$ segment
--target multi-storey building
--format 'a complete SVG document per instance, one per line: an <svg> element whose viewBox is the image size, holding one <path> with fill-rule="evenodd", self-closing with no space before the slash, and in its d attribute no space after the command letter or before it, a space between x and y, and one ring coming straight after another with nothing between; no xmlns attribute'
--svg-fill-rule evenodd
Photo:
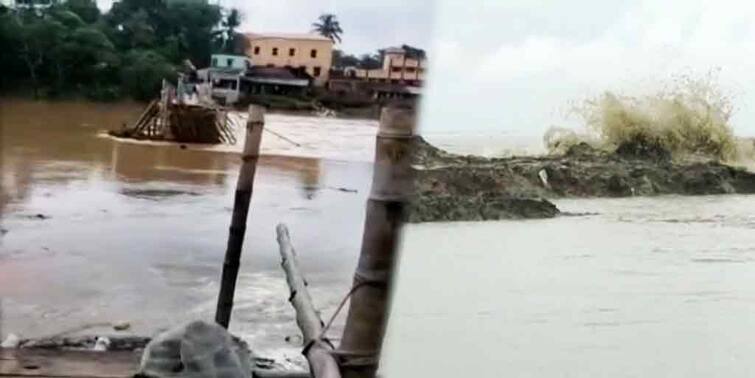
<svg viewBox="0 0 755 378"><path fill-rule="evenodd" d="M333 42L328 38L315 34L278 34L268 33L264 34L246 33L247 45L246 54L251 60L254 67L269 67L301 69L314 78L314 85L321 86L327 83L332 62L332 56Z"/></svg>
<svg viewBox="0 0 755 378"><path fill-rule="evenodd" d="M383 63L381 68L375 69L362 69L354 67L347 68L344 73L348 77L363 79L367 81L420 86L425 79L426 60L424 57L410 56L406 50L398 47L391 47L383 50Z"/></svg>

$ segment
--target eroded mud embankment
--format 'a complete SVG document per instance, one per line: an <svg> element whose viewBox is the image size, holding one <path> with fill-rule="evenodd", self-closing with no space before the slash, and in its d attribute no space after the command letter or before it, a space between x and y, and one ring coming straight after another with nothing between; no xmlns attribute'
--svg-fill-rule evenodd
<svg viewBox="0 0 755 378"><path fill-rule="evenodd" d="M414 201L410 221L415 222L543 218L556 217L561 212L547 199L585 197L621 197L669 194L693 195L739 193L755 193L755 175L743 169L712 161L679 161L672 159L666 151L639 146L625 145L610 153L595 149L584 143L573 146L564 154L556 156L493 158L455 155L441 150L418 138L415 150L416 186L417 195Z"/></svg>

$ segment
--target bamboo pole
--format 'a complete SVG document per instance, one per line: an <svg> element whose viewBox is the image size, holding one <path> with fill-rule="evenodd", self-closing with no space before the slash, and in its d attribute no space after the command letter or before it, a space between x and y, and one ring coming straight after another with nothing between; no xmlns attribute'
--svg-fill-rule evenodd
<svg viewBox="0 0 755 378"><path fill-rule="evenodd" d="M397 257L396 248L402 223L408 214L407 204L413 190L413 177L410 162L412 153L415 119L413 111L399 108L384 108L381 115L380 125L376 141L375 161L371 193L368 200L360 258L354 276L350 306L341 343L336 353L340 358L341 373L344 378L375 376L389 312L389 302L392 286L395 263Z"/></svg>
<svg viewBox="0 0 755 378"><path fill-rule="evenodd" d="M232 217L224 262L215 318L216 322L225 328L228 328L232 311L234 294L246 228L246 222L253 190L254 179L264 123L264 108L257 105L250 105L245 142L242 157L242 162L235 195Z"/></svg>
<svg viewBox="0 0 755 378"><path fill-rule="evenodd" d="M157 100L153 99L147 106L140 115L136 122L133 125L132 130L138 130L141 124L149 115L152 111L152 108L157 105Z"/></svg>
<svg viewBox="0 0 755 378"><path fill-rule="evenodd" d="M287 281L290 291L290 296L289 300L296 311L296 321L302 333L305 347L303 353L307 358L313 378L341 378L339 368L334 356L330 353L334 350L332 344L322 336L323 330L323 324L316 311L311 298L307 289L307 284L299 268L295 250L292 245L287 227L283 224L279 224L276 229L282 262L282 266L286 274Z"/></svg>

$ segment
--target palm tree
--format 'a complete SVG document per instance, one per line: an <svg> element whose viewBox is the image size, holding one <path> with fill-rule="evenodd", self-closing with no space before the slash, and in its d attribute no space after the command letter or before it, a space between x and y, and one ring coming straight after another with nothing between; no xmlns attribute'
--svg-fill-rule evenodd
<svg viewBox="0 0 755 378"><path fill-rule="evenodd" d="M221 52L233 54L238 52L239 48L238 44L239 42L236 30L240 26L242 19L242 15L238 9L233 8L228 12L226 13L218 26L219 26L213 34L216 35L218 47Z"/></svg>
<svg viewBox="0 0 755 378"><path fill-rule="evenodd" d="M318 21L312 24L313 28L313 31L317 32L321 35L330 39L335 43L341 43L341 38L340 36L343 32L339 22L334 14L323 14L319 16Z"/></svg>

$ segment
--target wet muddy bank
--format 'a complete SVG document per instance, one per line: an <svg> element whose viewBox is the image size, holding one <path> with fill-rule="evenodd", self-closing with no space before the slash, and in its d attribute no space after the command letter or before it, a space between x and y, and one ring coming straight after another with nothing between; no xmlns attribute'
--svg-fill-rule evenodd
<svg viewBox="0 0 755 378"><path fill-rule="evenodd" d="M10 347L10 348L58 351L129 352L141 357L152 338L143 336L127 335L109 335L105 336L81 335L79 336L53 337L34 339L27 339L19 340L16 345ZM278 361L274 359L258 355L254 352L253 347L238 336L231 335L232 340L235 345L248 353L253 370L257 374L283 372L291 369L290 361ZM303 370L305 365L295 366L299 370Z"/></svg>
<svg viewBox="0 0 755 378"><path fill-rule="evenodd" d="M107 340L106 350L113 351L133 351L137 352L143 349L149 342L152 338L143 336L104 336L82 335L80 336L56 337L33 339L24 339L19 341L17 348L41 349L56 350L96 350L97 340Z"/></svg>
<svg viewBox="0 0 755 378"><path fill-rule="evenodd" d="M673 160L665 151L652 151L635 146L623 146L614 152L596 150L586 144L575 145L562 155L501 158L487 158L470 155L465 156L452 154L434 147L420 138L415 151L416 196L410 221L415 222L550 218L559 215L560 211L549 199L570 198L651 196L668 194L691 195L724 194L755 194L755 173L714 161Z"/></svg>

